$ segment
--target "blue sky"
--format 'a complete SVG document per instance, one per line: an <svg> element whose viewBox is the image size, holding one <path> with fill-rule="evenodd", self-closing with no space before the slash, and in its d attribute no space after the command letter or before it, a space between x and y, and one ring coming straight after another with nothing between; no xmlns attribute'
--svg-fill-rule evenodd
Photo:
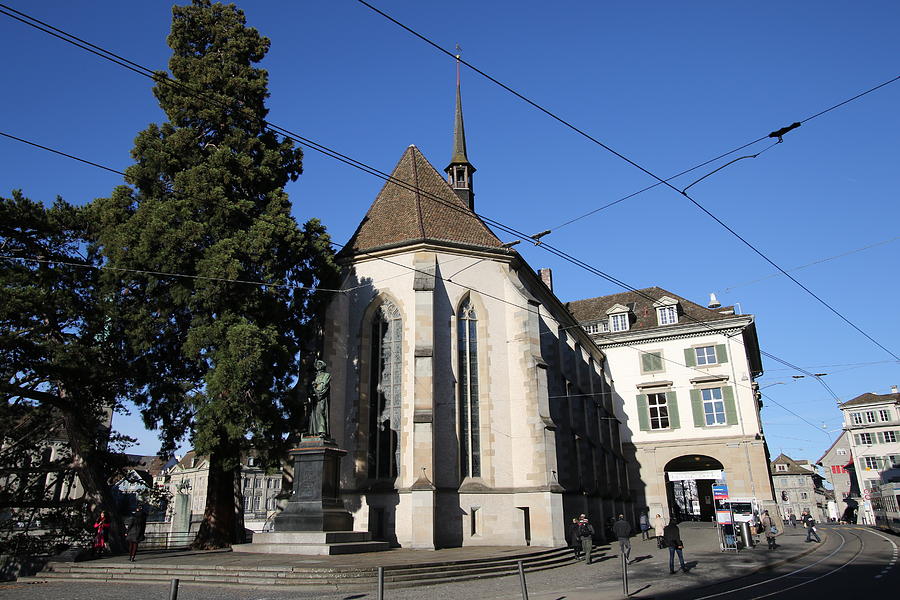
<svg viewBox="0 0 900 600"><path fill-rule="evenodd" d="M898 74L900 5L896 2L605 2L459 1L452 3L374 0L376 5L449 50L462 45L464 58L663 178L827 108ZM792 274L895 353L900 353L898 258L900 87L900 81L804 124L759 158L742 160L691 188L691 195L782 266L788 269L883 242ZM416 144L439 170L450 158L455 76L453 61L353 0L272 2L238 2L250 23L273 41L263 66L270 72L270 121L387 172L409 144ZM899 364L782 276L768 277L774 269L670 188L659 187L553 232L547 241L637 288L656 285L703 304L713 291L722 302L756 315L762 349L825 377L842 400L867 392L886 393L900 381ZM546 230L653 183L653 179L464 67L463 95L470 160L476 165L476 210L528 233ZM163 120L148 80L0 15L4 91L0 96L0 130L121 170L128 166L133 138L150 123ZM157 0L80 2L5 0L8 5L149 67L165 68L171 3ZM816 425L812 427L768 401L763 416L771 451L817 460L841 420L834 401L819 384L766 358L765 393ZM307 149L303 177L288 187L298 220L319 216L339 243L347 240L381 187L382 181ZM109 194L121 177L0 137L0 194L20 187L31 198L50 202L57 194L76 204ZM617 287L527 244L517 246L533 267L552 267L557 296L569 300L620 292ZM116 425L142 440L136 451L152 454L158 447L152 433L138 431L137 419L124 417ZM720 163L675 181L682 188Z"/></svg>

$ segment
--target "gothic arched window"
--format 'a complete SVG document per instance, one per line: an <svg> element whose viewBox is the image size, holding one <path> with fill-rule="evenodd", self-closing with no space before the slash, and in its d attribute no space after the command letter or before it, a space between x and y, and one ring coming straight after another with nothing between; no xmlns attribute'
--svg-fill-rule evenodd
<svg viewBox="0 0 900 600"><path fill-rule="evenodd" d="M479 407L477 324L477 315L470 300L466 299L459 309L458 318L459 419L460 427L460 471L462 477L481 477L480 455L480 430Z"/></svg>
<svg viewBox="0 0 900 600"><path fill-rule="evenodd" d="M399 308L386 299L377 310L372 322L371 340L369 408L368 477L379 479L393 479L398 474L402 367L402 324Z"/></svg>

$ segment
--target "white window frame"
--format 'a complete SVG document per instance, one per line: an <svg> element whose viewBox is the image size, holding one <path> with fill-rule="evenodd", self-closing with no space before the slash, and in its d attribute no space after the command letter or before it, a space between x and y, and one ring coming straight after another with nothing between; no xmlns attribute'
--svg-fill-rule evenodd
<svg viewBox="0 0 900 600"><path fill-rule="evenodd" d="M890 422L891 420L890 413L888 409L881 409L877 412L879 412L879 419L883 422Z"/></svg>
<svg viewBox="0 0 900 600"><path fill-rule="evenodd" d="M888 430L883 432L882 431L883 435L884 443L897 443L897 432L894 430ZM890 439L888 439L889 437L890 435Z"/></svg>
<svg viewBox="0 0 900 600"><path fill-rule="evenodd" d="M787 471L787 465L783 464L776 464L776 471L778 471L782 472Z"/></svg>
<svg viewBox="0 0 900 600"><path fill-rule="evenodd" d="M664 392L647 394L647 403L651 430L665 430L671 428L671 424L666 393Z"/></svg>
<svg viewBox="0 0 900 600"><path fill-rule="evenodd" d="M836 449L836 454L840 456L844 456L847 454L847 450L843 448L840 448Z"/></svg>
<svg viewBox="0 0 900 600"><path fill-rule="evenodd" d="M610 315L609 319L610 323L610 330L613 332L619 332L628 331L630 323L629 322L628 313L617 313Z"/></svg>
<svg viewBox="0 0 900 600"><path fill-rule="evenodd" d="M856 435L860 436L859 437L859 445L873 445L873 437L871 433L861 433Z"/></svg>
<svg viewBox="0 0 900 600"><path fill-rule="evenodd" d="M719 364L718 358L717 358L715 345L708 345L694 348L695 357L697 366L706 366ZM709 354L708 349L711 349L712 353L712 361L709 361Z"/></svg>
<svg viewBox="0 0 900 600"><path fill-rule="evenodd" d="M593 322L595 323L590 323L583 326L585 331L590 334L595 334L600 332L600 322Z"/></svg>
<svg viewBox="0 0 900 600"><path fill-rule="evenodd" d="M876 470L880 469L878 457L864 456L862 459L864 468L872 470Z"/></svg>
<svg viewBox="0 0 900 600"><path fill-rule="evenodd" d="M704 421L705 426L710 427L727 426L727 416L725 407L724 396L722 392L722 388L707 388L700 390L703 409ZM707 404L713 408L711 413L707 411ZM714 422L710 422L710 416L712 416ZM715 396L718 391L718 397ZM721 406L721 410L717 409ZM721 422L718 421L721 417Z"/></svg>
<svg viewBox="0 0 900 600"><path fill-rule="evenodd" d="M864 423L863 412L851 412L850 415L851 425L861 425Z"/></svg>
<svg viewBox="0 0 900 600"><path fill-rule="evenodd" d="M875 411L866 411L864 412L866 423L869 424L873 424L877 422L876 413Z"/></svg>
<svg viewBox="0 0 900 600"><path fill-rule="evenodd" d="M677 324L678 322L677 306L673 305L663 306L657 308L657 313L658 323L660 326L664 325Z"/></svg>

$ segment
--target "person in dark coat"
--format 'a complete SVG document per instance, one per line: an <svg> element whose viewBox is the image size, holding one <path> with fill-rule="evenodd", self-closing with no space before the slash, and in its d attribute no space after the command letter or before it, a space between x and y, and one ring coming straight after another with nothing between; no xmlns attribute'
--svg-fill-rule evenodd
<svg viewBox="0 0 900 600"><path fill-rule="evenodd" d="M647 511L645 510L641 512L639 519L639 525L641 530L642 536L642 541L650 540L650 533L649 535L650 525L650 519Z"/></svg>
<svg viewBox="0 0 900 600"><path fill-rule="evenodd" d="M572 519L572 523L570 527L570 538L576 560L582 560L582 546L580 536L579 520L577 517Z"/></svg>
<svg viewBox="0 0 900 600"><path fill-rule="evenodd" d="M147 515L142 505L138 505L126 528L126 540L129 545L129 561L135 562L138 544L145 539L145 534Z"/></svg>
<svg viewBox="0 0 900 600"><path fill-rule="evenodd" d="M664 529L663 536L663 542L669 550L669 560L670 574L675 574L674 563L674 557L677 552L681 569L684 573L688 573L683 557L683 543L681 539L680 532L675 520L673 518Z"/></svg>
<svg viewBox="0 0 900 600"><path fill-rule="evenodd" d="M774 519L769 514L768 510L764 510L762 520L761 518L761 523L767 542L769 550L777 549L777 545L775 539L778 534L778 530Z"/></svg>
<svg viewBox="0 0 900 600"><path fill-rule="evenodd" d="M613 532L619 543L621 554L625 559L626 561L630 563L629 557L631 549L630 538L632 531L632 526L624 519L624 515L620 514L617 521L613 525Z"/></svg>
<svg viewBox="0 0 900 600"><path fill-rule="evenodd" d="M587 564L591 564L591 555L593 543L594 529L587 519L585 514L581 514L578 523L578 536L581 542L584 559Z"/></svg>

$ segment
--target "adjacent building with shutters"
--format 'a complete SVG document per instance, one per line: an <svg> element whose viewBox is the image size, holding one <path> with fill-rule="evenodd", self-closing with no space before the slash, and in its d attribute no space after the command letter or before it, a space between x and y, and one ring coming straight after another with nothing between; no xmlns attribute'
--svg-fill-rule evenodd
<svg viewBox="0 0 900 600"><path fill-rule="evenodd" d="M727 483L731 497L754 498L763 506L773 507L774 499L769 469L769 457L760 418L761 398L754 380L762 374L762 364L753 315L737 315L733 308L712 304L706 308L657 286L645 289L566 303L568 308L607 356L607 365L614 382L613 405L620 407L623 426L623 443L635 460L631 480L640 482L639 495L652 514L673 515L683 518L709 520L715 508L710 487L720 477Z"/></svg>
<svg viewBox="0 0 900 600"><path fill-rule="evenodd" d="M896 466L900 467L900 392L894 385L889 394L864 393L840 405L845 421L843 426L846 431L854 464L851 470L855 472L860 496L855 498L860 504L860 514L866 523L874 523L874 516L869 499L869 490L876 488L881 484L881 472Z"/></svg>

